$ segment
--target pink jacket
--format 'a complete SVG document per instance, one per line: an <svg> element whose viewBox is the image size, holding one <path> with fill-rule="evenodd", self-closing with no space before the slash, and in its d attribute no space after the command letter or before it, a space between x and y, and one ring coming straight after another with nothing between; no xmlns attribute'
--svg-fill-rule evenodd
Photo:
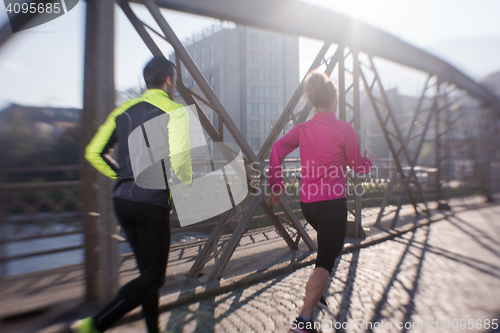
<svg viewBox="0 0 500 333"><path fill-rule="evenodd" d="M342 198L346 198L346 163L355 172L359 174L368 174L373 164L368 158L362 158L356 133L351 125L336 118L335 114L328 112L317 112L312 119L293 127L289 132L274 144L271 152L269 166L269 182L271 190L276 193L284 187L282 179L282 159L299 146L302 172L302 182L300 200L304 203Z"/></svg>

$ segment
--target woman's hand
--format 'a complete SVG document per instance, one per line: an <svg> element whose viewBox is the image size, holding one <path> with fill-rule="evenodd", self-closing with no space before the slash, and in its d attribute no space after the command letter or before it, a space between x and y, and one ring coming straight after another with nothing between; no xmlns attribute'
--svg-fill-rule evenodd
<svg viewBox="0 0 500 333"><path fill-rule="evenodd" d="M271 208L280 203L281 198L281 194L271 194L269 200L270 206L271 204Z"/></svg>
<svg viewBox="0 0 500 333"><path fill-rule="evenodd" d="M368 152L366 149L363 156L363 158L366 158L373 162L374 162L375 156L373 152Z"/></svg>

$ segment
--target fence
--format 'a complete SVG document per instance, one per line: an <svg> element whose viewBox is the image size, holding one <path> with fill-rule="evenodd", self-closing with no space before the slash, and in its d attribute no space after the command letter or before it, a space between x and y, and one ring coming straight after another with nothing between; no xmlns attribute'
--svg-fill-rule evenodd
<svg viewBox="0 0 500 333"><path fill-rule="evenodd" d="M71 264L83 261L83 228L81 208L81 182L79 178L80 166L61 166L48 168L3 170L2 175L3 182L0 188L1 211L0 220L0 276L14 275ZM363 208L379 207L395 172L394 162L377 160L371 174L362 178L363 192L362 200ZM458 160L453 166L449 181L442 185L446 198L459 197L478 193L479 185L474 179L474 163ZM206 239L217 224L218 217L188 227L180 228L175 210L171 218L173 243L188 242ZM301 178L300 159L284 159L284 180L286 185L295 189L286 199L292 210L299 218L303 219L300 209L299 189ZM435 200L437 171L434 167L418 166L414 168L424 190L427 200L431 201ZM254 229L273 225L267 214L259 208L252 219L248 229ZM354 219L354 183L352 175L348 173L347 189L350 221ZM500 192L499 179L500 162L491 163L491 192L496 193ZM276 215L281 222L290 223L285 218L285 212L276 206ZM228 225L225 234L231 234L237 223L236 215ZM388 205L397 205L397 197L389 198ZM131 250L124 243L121 247L121 254ZM393 192L401 191L402 185L397 185ZM47 178L50 181L39 181Z"/></svg>

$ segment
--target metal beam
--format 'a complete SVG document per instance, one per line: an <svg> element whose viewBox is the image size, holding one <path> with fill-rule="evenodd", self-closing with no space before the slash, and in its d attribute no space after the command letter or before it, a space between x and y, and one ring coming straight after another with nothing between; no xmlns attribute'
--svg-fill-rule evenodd
<svg viewBox="0 0 500 333"><path fill-rule="evenodd" d="M251 1L237 0L156 0L157 4L163 8L230 21L240 24L262 28L291 35L302 36L326 41L330 40L337 43L347 45L358 50L436 75L445 81L450 81L491 105L496 107L495 111L499 112L500 100L487 89L470 78L448 63L381 30L375 28L370 25L326 9L295 0L255 0Z"/></svg>
<svg viewBox="0 0 500 333"><path fill-rule="evenodd" d="M392 195L391 190L397 183L396 181L399 177L401 181L405 181L407 177L405 176L400 158L400 153L410 165L411 161L406 144L402 136L394 113L390 105L372 59L370 57L370 69L374 75L374 82L370 85L360 67L359 70L362 79L373 110L376 116L389 149L393 157L395 164L397 173L389 185L387 189L378 215L376 224L379 224L384 213L385 208L388 202L388 197ZM429 214L424 193L413 169L409 169L409 173L414 179L414 183L417 188L418 194L425 207L425 212ZM419 214L417 204L409 187L407 193L417 215ZM373 89L376 82L382 97L382 101L373 96ZM383 117L377 104L381 104L387 111L387 115ZM390 132L387 127L389 119L396 133ZM392 136L401 147L397 151L391 138ZM399 209L397 209L393 221L393 225L398 219ZM401 193L402 197L406 193Z"/></svg>
<svg viewBox="0 0 500 333"><path fill-rule="evenodd" d="M159 8L153 0L144 0L144 3L164 34L166 39L172 46L188 70L195 81L197 82L200 89L211 104L216 107L215 111L224 119L224 123L229 132L236 141L247 158L256 162L256 157L252 150L233 121L201 72L187 51L174 32L161 13Z"/></svg>
<svg viewBox="0 0 500 333"><path fill-rule="evenodd" d="M118 282L117 241L109 236L115 233L113 214L111 206L111 181L102 175L83 158L83 151L96 132L99 124L103 123L110 111L114 110L114 2L110 0L87 0L87 7L85 47L84 93L82 119L82 148L81 156L82 162L82 183L83 217L85 245L86 285L87 295L87 300L101 303L111 300L117 290Z"/></svg>
<svg viewBox="0 0 500 333"><path fill-rule="evenodd" d="M293 114L293 111L304 93L304 81L301 81L284 110L282 114L274 126L273 129L266 140L259 153L257 158L262 164L264 158L268 156L271 150L272 146L279 134L290 118ZM323 59L331 45L329 42L325 42L312 63L308 71L308 73L315 69L321 65Z"/></svg>
<svg viewBox="0 0 500 333"><path fill-rule="evenodd" d="M339 101L338 105L339 113L339 120L346 121L346 115L345 84L345 57L344 52L345 48L342 44L338 46L341 51L341 55L339 58L338 69L338 73Z"/></svg>
<svg viewBox="0 0 500 333"><path fill-rule="evenodd" d="M280 204L285 214L291 222L291 224L297 231L297 238L295 242L291 241L289 235L262 197L259 203L253 204L247 208L254 211L245 213L250 219L259 205L268 216L275 227L291 249L297 249L298 241L302 238L310 250L316 250L316 246L300 223L285 199L282 198ZM263 160L271 148L273 141L271 138L277 136L286 124L288 119L292 116L293 110L303 93L303 81L295 92L277 123L270 134L266 142L270 146L264 145L258 155L262 165ZM311 70L319 66L330 46L330 43L325 43L310 67ZM207 261L205 260L197 260L189 272L193 276L197 276ZM325 72L327 75L331 75L337 61L339 50L330 59ZM233 244L235 243L237 238L242 236L234 233L230 241L231 245L225 248L224 251L234 252ZM207 242L202 250L204 257L208 257L210 248L213 250L213 240L212 243ZM245 220L246 217L242 217L237 223L247 225L251 220ZM228 264L221 262L220 264L216 263L216 267L214 271L222 273L219 266ZM308 112L303 114L299 117L298 122L303 122L307 116ZM215 228L211 236L218 233L218 228ZM310 108L305 111L310 111L311 107L309 103L306 107ZM215 279L214 275L210 275L209 279ZM232 240L234 236L235 240Z"/></svg>
<svg viewBox="0 0 500 333"><path fill-rule="evenodd" d="M418 143L411 160L409 164L410 170L414 170L414 169L417 164L418 158L430 123L434 113L438 112L437 105L437 101L439 94L439 85L436 85L436 91L435 96L433 102L433 106L431 110L429 110L426 118L424 127L419 135L419 139ZM399 198L396 210L396 214L392 222L391 228L395 228L398 216L402 206L404 198L405 198L404 194L408 191L412 178L417 176L413 172L409 172L409 174L405 180L401 194ZM420 101L419 106L415 112L415 116L414 119L416 119L421 110L420 109L422 104ZM421 96L425 96L426 88ZM406 144L407 146L409 141L407 137ZM430 80L427 80L426 87L427 89L427 84ZM413 123L409 128L413 127Z"/></svg>
<svg viewBox="0 0 500 333"><path fill-rule="evenodd" d="M219 131L216 130L203 112L194 98L192 91L185 87L182 81L178 81L178 90L185 102L196 106L201 124L214 141L223 141L223 128L224 124L245 154L247 163L256 162L256 156L231 119L204 77L184 47L166 21L154 1L145 0L146 7L157 22L163 32L164 36L157 32L153 31L172 45L176 53L176 61L179 67L181 60L206 97L208 104L219 116ZM210 258L214 258L216 262L215 270L218 278L227 264L224 260L229 260L233 253L235 244L239 243L238 235L234 233L230 240L223 249L219 257L217 251L217 244L220 234L226 227L228 222L224 219L211 234L212 242L206 242L202 255L195 263L189 273L194 276L198 275L201 270ZM138 19L128 5L122 2L121 5L130 20L153 54L160 55L161 52L147 32L144 23ZM274 213L270 217L277 230L292 249L298 248L285 229L279 223ZM254 212L246 212L240 219L239 224L248 225ZM256 204L254 211L258 205L263 206L264 211L270 211L267 203L261 200L255 203L254 198L252 207ZM309 236L301 235L307 242ZM299 234L306 231L298 229ZM211 278L214 278L212 273Z"/></svg>
<svg viewBox="0 0 500 333"><path fill-rule="evenodd" d="M231 237L228 243L224 246L224 250L223 250L219 259L215 264L213 268L208 277L208 281L213 281L221 277L223 271L227 265L242 237L245 232L247 231L249 223L255 211L260 204L263 199L264 195L264 183L262 180L259 187L260 191L259 195L254 195L247 209L242 217L238 220L238 224Z"/></svg>
<svg viewBox="0 0 500 333"><path fill-rule="evenodd" d="M242 0L155 0L159 7L165 8L198 15L212 17L237 23L271 30L288 34L323 40L328 40L350 46L373 55L430 73L437 75L444 80L452 82L492 106L495 112L500 113L500 100L487 89L470 78L448 63L389 34L362 22L334 12L296 0L255 0L250 2ZM0 30L0 47L13 35L8 22ZM20 20L27 20L23 24L27 23L31 18L24 14L18 16ZM137 0L135 2L142 3L142 0ZM120 3L123 1L115 0Z"/></svg>
<svg viewBox="0 0 500 333"><path fill-rule="evenodd" d="M354 105L353 114L353 126L361 149L365 148L361 146L362 141L361 132L360 98L360 89L359 85L360 77L359 55L358 51L354 51L351 49L353 60L353 107ZM359 175L355 173L354 177L355 215L355 220L354 237L359 238L363 238L366 236L362 227L361 215L362 207L362 194L358 194L358 186L362 185L361 180Z"/></svg>
<svg viewBox="0 0 500 333"><path fill-rule="evenodd" d="M233 211L233 209L222 214L216 226L206 242L204 246L196 258L195 262L190 269L187 275L189 277L198 277L200 274L202 269L206 263L207 259L214 250L213 246L217 246L219 236L218 232L213 232L216 231L223 230L223 226L226 221Z"/></svg>

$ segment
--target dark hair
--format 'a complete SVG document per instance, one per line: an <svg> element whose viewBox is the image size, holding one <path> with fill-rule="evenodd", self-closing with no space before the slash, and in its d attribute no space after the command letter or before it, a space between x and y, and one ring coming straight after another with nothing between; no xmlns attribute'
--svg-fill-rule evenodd
<svg viewBox="0 0 500 333"><path fill-rule="evenodd" d="M148 89L161 88L169 75L173 79L174 73L175 65L170 61L164 57L155 57L148 62L143 71L144 80Z"/></svg>
<svg viewBox="0 0 500 333"><path fill-rule="evenodd" d="M337 92L336 83L331 79L324 73L320 73L313 71L306 76L305 81L305 92L310 103L317 109L321 107L324 108L328 108L331 104L333 100L337 98Z"/></svg>

